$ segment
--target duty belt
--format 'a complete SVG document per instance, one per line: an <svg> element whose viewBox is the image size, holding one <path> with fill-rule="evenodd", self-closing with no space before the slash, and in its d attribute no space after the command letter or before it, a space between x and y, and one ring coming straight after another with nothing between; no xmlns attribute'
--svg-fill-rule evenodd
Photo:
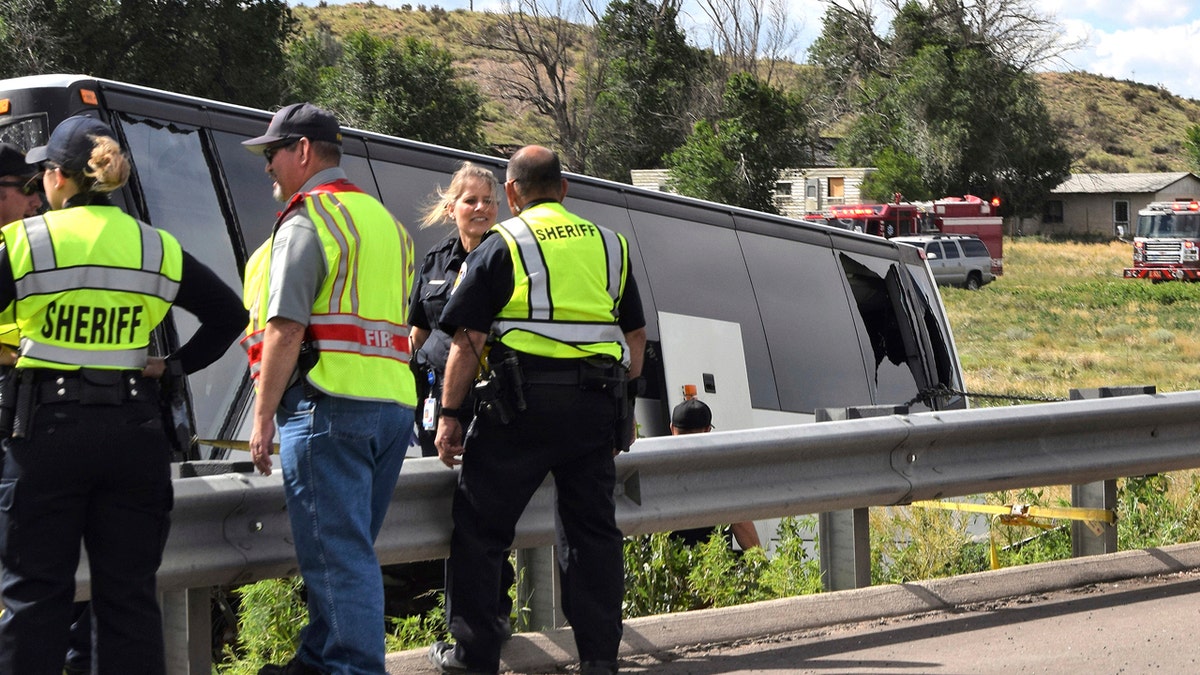
<svg viewBox="0 0 1200 675"><path fill-rule="evenodd" d="M88 370L55 372L47 371L37 373L35 390L37 404L76 402L86 405L116 405L128 401L156 401L158 396L158 385L156 381L142 376L135 371L107 371L88 369Z"/></svg>

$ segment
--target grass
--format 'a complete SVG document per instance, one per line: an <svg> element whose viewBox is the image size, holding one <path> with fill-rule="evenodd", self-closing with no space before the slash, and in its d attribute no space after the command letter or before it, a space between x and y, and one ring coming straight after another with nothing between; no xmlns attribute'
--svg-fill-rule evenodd
<svg viewBox="0 0 1200 675"><path fill-rule="evenodd" d="M1071 388L1153 384L1161 392L1200 390L1200 285L1122 279L1121 270L1131 262L1131 246L1117 242L1106 244L1048 243L1033 239L1016 239L1005 243L1005 275L977 292L943 287L942 292L969 391L1066 399ZM1004 405L1004 401L977 400L972 405Z"/></svg>

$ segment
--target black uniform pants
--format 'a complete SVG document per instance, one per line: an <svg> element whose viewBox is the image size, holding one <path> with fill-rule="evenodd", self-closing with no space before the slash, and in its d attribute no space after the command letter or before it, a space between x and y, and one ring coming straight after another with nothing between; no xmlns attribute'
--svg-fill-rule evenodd
<svg viewBox="0 0 1200 675"><path fill-rule="evenodd" d="M458 656L478 670L497 672L502 639L497 623L497 594L502 564L514 537L516 523L529 501L548 473L554 476L560 533L557 559L562 582L562 604L582 661L616 660L622 633L621 614L624 581L622 535L615 523L613 439L617 406L609 393L581 390L577 385L532 385L525 393L528 408L507 425L495 425L480 416L466 442L460 478L453 504L453 530L447 589L450 629L458 644Z"/></svg>
<svg viewBox="0 0 1200 675"><path fill-rule="evenodd" d="M156 596L155 578L168 532L173 495L166 439L155 403L129 401L117 406L85 406L72 402L44 404L37 409L29 438L2 441L6 453L0 485L0 560L5 570L0 589L6 610L0 621L0 675L61 675L67 653L81 540L89 557L98 672L104 675L163 675L165 668L161 615Z"/></svg>

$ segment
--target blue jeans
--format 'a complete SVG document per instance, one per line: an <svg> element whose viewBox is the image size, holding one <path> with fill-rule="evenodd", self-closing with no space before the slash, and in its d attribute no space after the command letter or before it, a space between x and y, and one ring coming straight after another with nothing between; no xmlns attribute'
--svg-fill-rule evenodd
<svg viewBox="0 0 1200 675"><path fill-rule="evenodd" d="M324 396L313 400L305 399L300 385L286 391L277 415L285 493L296 553L307 590L309 622L301 631L301 642L297 655L301 661L324 672L342 675L384 675L384 599L381 572L373 546L383 522L413 430L413 410L397 404Z"/></svg>

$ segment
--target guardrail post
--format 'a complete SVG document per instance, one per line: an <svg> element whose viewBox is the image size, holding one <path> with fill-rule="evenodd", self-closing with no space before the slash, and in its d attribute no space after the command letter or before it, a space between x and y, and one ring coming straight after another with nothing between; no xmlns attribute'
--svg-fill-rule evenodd
<svg viewBox="0 0 1200 675"><path fill-rule="evenodd" d="M173 675L206 675L212 672L212 651L210 595L207 588L163 592L160 597L163 620L167 672Z"/></svg>
<svg viewBox="0 0 1200 675"><path fill-rule="evenodd" d="M547 547L534 549L521 549L516 552L517 616L517 628L523 632L547 630L564 627L567 623L560 604L560 579L555 558L557 548Z"/></svg>
<svg viewBox="0 0 1200 675"><path fill-rule="evenodd" d="M826 591L845 590L870 586L869 508L855 509L822 513L818 515L818 548L822 583ZM822 422L908 414L908 407L904 405L880 405L842 408L819 408L814 411L816 422Z"/></svg>
<svg viewBox="0 0 1200 675"><path fill-rule="evenodd" d="M1071 525L1071 535L1072 557L1079 557L1118 552L1117 529L1115 524L1101 523L1097 524L1102 531L1098 534L1085 523L1072 520ZM1071 486L1072 505L1076 507L1111 510L1117 508L1117 482L1115 478L1091 483ZM1070 400L1086 400L1145 394L1156 394L1156 385L1133 385L1129 386L1070 389Z"/></svg>

